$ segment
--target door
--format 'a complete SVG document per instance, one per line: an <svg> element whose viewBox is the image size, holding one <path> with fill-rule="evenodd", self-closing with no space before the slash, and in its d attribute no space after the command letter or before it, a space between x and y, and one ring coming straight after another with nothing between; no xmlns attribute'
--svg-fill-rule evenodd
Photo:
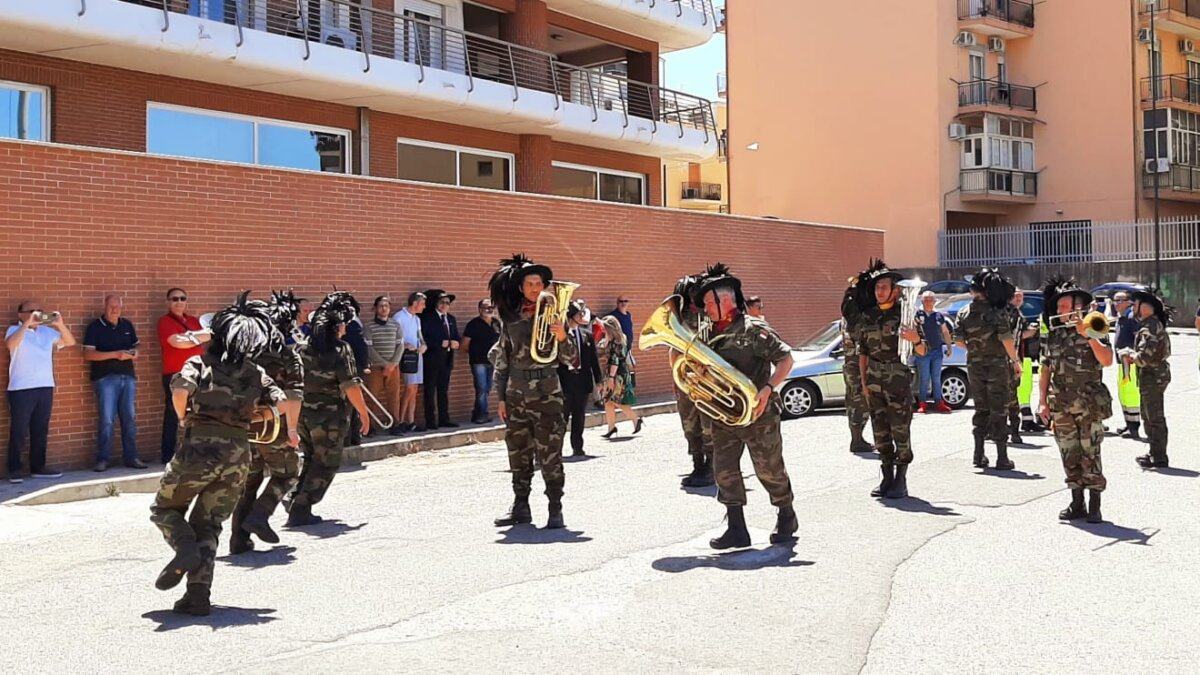
<svg viewBox="0 0 1200 675"><path fill-rule="evenodd" d="M969 53L970 99L967 104L982 104L986 102L986 59L983 53L973 51Z"/></svg>
<svg viewBox="0 0 1200 675"><path fill-rule="evenodd" d="M444 28L444 10L441 5L427 0L395 0L395 12L404 17L403 24L396 31L397 40L396 53L402 54L405 61L437 69L445 69L445 56L446 34Z"/></svg>
<svg viewBox="0 0 1200 675"><path fill-rule="evenodd" d="M1188 103L1200 103L1200 61L1188 59L1187 64L1188 90Z"/></svg>

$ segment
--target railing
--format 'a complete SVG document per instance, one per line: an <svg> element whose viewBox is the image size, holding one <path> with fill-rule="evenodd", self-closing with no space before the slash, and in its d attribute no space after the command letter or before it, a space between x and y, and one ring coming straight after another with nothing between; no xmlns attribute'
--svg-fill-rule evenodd
<svg viewBox="0 0 1200 675"><path fill-rule="evenodd" d="M994 106L1003 106L1013 109L1037 110L1037 88L1021 85L1017 85L995 79L982 79L958 83L959 106L989 105Z"/></svg>
<svg viewBox="0 0 1200 675"><path fill-rule="evenodd" d="M1190 78L1185 75L1162 75L1155 78L1142 78L1140 82L1142 102L1151 103L1156 93L1152 90L1152 82L1157 92L1157 99L1161 102L1179 102L1200 105L1200 79Z"/></svg>
<svg viewBox="0 0 1200 675"><path fill-rule="evenodd" d="M718 20L718 15L713 6L712 0L664 0L677 6L677 16L682 16L682 7L687 7L702 13L704 17L704 25L709 25L711 21L714 27ZM654 7L659 0L650 0L650 6Z"/></svg>
<svg viewBox="0 0 1200 675"><path fill-rule="evenodd" d="M1033 223L1021 226L986 228L960 228L938 231L939 266L966 266L1151 260L1154 256L1154 224L1152 218L1130 222L1094 223L1090 221L1075 221L1051 223ZM1179 258L1200 257L1200 216L1162 218L1160 228L1160 245L1162 258Z"/></svg>
<svg viewBox="0 0 1200 675"><path fill-rule="evenodd" d="M992 194L1005 196L1026 197L1037 196L1037 180L1038 176L1036 172L993 168L981 168L979 169L963 169L960 173L960 192L967 194Z"/></svg>
<svg viewBox="0 0 1200 675"><path fill-rule="evenodd" d="M697 200L720 201L722 198L722 185L718 183L693 182L685 181L681 187L681 199L690 200Z"/></svg>
<svg viewBox="0 0 1200 675"><path fill-rule="evenodd" d="M1157 0L1157 12L1174 11L1179 12L1193 18L1200 18L1200 0ZM1148 3L1144 2L1140 4L1140 14L1150 14L1152 10L1152 6Z"/></svg>
<svg viewBox="0 0 1200 675"><path fill-rule="evenodd" d="M567 64L544 52L355 3L347 0L226 0L222 3L192 3L187 0L124 0L162 10L164 31L170 28L170 13L189 14L238 26L240 46L248 29L295 37L305 43L305 60L311 57L311 44L320 43L362 53L362 71L370 71L373 59L384 58L418 65L422 83L429 68L466 75L470 92L481 79L511 86L513 100L519 100L523 89L555 94L555 109L564 101L590 106L593 120L598 119L600 110L620 112L627 127L631 116L654 121L654 132L664 131L661 125L669 125L682 138L686 127L704 131L707 139L716 135L714 118L709 100L657 86ZM709 0L682 0L703 5Z"/></svg>
<svg viewBox="0 0 1200 675"><path fill-rule="evenodd" d="M1034 28L1034 3L1021 0L958 0L958 19L962 20L993 17L1003 21L1020 25L1030 28Z"/></svg>
<svg viewBox="0 0 1200 675"><path fill-rule="evenodd" d="M1143 188L1153 188L1156 180L1160 189L1184 191L1200 191L1200 167L1180 164L1171 164L1168 171L1157 173L1143 172Z"/></svg>

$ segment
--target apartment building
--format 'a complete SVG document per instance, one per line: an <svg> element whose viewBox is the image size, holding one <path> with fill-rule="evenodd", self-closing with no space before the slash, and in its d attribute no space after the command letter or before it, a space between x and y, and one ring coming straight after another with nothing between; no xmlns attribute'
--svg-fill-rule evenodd
<svg viewBox="0 0 1200 675"><path fill-rule="evenodd" d="M721 140L718 155L703 162L685 161L664 161L664 187L667 207L715 213L728 213L728 173L725 143L727 136L727 103L722 100L713 103L717 133ZM725 91L722 87L725 80L722 73L719 81L718 96L724 99Z"/></svg>
<svg viewBox="0 0 1200 675"><path fill-rule="evenodd" d="M1200 15L1199 0L1052 0L880 0L870 3L730 3L728 25L731 114L730 157L733 213L794 217L883 228L889 263L908 267L939 264L939 235L1007 225L1023 226L1042 253L1080 244L1052 235L1038 239L1038 231L1065 232L1064 238L1088 236L1090 222L1139 220L1153 214L1153 184L1159 181L1159 215L1170 218L1200 213ZM1025 241L1015 259L1038 258ZM1152 153L1157 129L1159 159Z"/></svg>

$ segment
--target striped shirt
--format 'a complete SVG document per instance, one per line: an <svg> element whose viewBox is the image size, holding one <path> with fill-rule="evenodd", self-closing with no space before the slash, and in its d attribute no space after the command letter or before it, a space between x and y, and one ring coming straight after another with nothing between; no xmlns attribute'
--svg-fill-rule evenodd
<svg viewBox="0 0 1200 675"><path fill-rule="evenodd" d="M369 347L369 360L371 366L381 366L387 364L396 364L400 362L403 351L403 334L401 326L390 320L383 321L374 318L364 323L364 337Z"/></svg>

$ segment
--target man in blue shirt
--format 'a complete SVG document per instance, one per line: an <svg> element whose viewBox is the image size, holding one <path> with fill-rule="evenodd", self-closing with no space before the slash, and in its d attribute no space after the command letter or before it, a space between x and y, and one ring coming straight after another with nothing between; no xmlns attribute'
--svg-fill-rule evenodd
<svg viewBox="0 0 1200 675"><path fill-rule="evenodd" d="M1121 405L1125 426L1115 432L1119 435L1138 440L1141 421L1140 410L1140 395L1137 374L1137 366L1118 361L1118 398ZM1113 300L1117 324L1117 332L1113 347L1117 351L1133 348L1135 336L1140 326L1138 319L1133 316L1133 303L1126 292L1118 291L1113 296Z"/></svg>
<svg viewBox="0 0 1200 675"><path fill-rule="evenodd" d="M943 413L950 413L951 409L942 398L941 370L944 357L949 355L952 343L947 321L943 314L934 310L936 297L934 293L927 291L922 294L921 299L923 308L916 312L915 321L927 347L925 354L916 356L915 360L918 377L918 396L919 402L918 413L928 413L931 409Z"/></svg>
<svg viewBox="0 0 1200 675"><path fill-rule="evenodd" d="M627 340L627 344L635 347L633 323L633 319L629 309L630 299L622 293L616 301L616 307L607 315L616 317L619 322Z"/></svg>
<svg viewBox="0 0 1200 675"><path fill-rule="evenodd" d="M90 366L90 377L95 391L99 415L95 471L105 471L108 467L112 443L112 436L115 418L120 417L123 462L129 468L146 468L146 464L139 459L136 444L136 425L134 404L136 397L136 379L134 367L139 341L133 324L122 316L124 299L116 293L105 296L104 313L89 324L85 331L83 356Z"/></svg>

